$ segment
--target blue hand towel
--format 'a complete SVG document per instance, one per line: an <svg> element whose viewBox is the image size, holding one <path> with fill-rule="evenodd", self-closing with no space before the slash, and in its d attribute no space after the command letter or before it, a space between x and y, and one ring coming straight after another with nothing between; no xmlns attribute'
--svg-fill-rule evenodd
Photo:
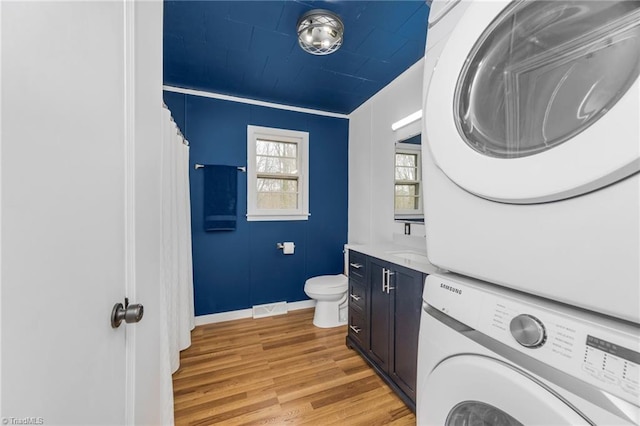
<svg viewBox="0 0 640 426"><path fill-rule="evenodd" d="M237 213L237 176L238 172L236 166L208 165L204 169L204 225L205 231L224 231L236 229Z"/></svg>

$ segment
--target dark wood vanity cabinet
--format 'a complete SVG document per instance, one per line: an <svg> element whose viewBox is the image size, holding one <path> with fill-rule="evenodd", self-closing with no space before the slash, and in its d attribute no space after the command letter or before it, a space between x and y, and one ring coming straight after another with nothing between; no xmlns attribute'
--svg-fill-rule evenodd
<svg viewBox="0 0 640 426"><path fill-rule="evenodd" d="M349 326L347 338L347 345L361 354L411 409L415 411L418 337L425 274L396 264L350 250L349 255Z"/></svg>

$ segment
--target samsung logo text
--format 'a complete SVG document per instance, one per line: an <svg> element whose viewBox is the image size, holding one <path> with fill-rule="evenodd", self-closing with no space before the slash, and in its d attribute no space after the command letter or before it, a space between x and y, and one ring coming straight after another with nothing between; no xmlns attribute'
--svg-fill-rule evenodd
<svg viewBox="0 0 640 426"><path fill-rule="evenodd" d="M440 287L451 292L462 295L462 290L448 285L441 282Z"/></svg>

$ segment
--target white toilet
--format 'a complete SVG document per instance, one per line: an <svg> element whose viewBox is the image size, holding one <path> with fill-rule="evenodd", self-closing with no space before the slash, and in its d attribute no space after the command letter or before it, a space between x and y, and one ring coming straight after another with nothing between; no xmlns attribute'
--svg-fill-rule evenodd
<svg viewBox="0 0 640 426"><path fill-rule="evenodd" d="M315 313L313 323L316 327L325 328L329 328L347 324L347 302L348 280L347 276L340 274L336 275L328 275L313 277L309 279L305 282L304 290L307 295L316 301Z"/></svg>

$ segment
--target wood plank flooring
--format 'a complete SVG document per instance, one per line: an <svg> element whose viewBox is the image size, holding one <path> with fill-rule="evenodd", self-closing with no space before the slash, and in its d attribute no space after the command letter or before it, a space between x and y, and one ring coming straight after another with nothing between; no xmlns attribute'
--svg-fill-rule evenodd
<svg viewBox="0 0 640 426"><path fill-rule="evenodd" d="M181 353L181 368L173 375L176 425L368 425L415 425L415 416L358 354L345 346L346 326L329 329L315 328L312 323L313 309L305 309L278 316L256 319L245 319L195 327L192 333L192 346Z"/></svg>

